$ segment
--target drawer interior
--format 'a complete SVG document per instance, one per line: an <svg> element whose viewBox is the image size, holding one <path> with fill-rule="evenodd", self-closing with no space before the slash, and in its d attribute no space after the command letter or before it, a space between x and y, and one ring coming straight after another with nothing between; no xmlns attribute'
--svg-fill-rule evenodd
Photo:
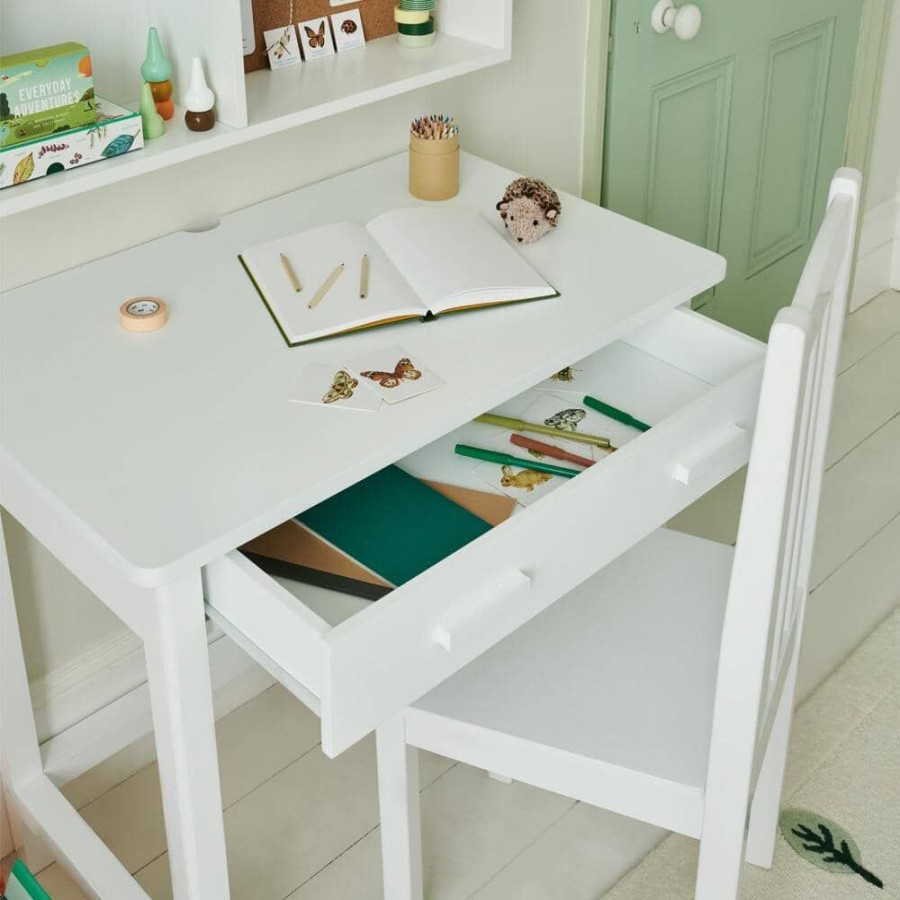
<svg viewBox="0 0 900 900"><path fill-rule="evenodd" d="M600 392L597 386L602 385L602 400L650 424L658 424L762 357L763 347L758 342L686 309L678 309L600 350L587 361L574 362L565 376L573 381L550 380L515 397L493 410L498 414L529 419L527 412L539 404L548 408L580 406L583 395ZM492 464L479 465L453 452L457 443L500 449L521 457L528 452L508 444L508 431L472 421L397 462L398 467L418 478L484 491L499 491L484 479ZM272 579L301 602L328 627L336 626L372 605L370 600L273 574ZM641 432L598 414L590 417L620 447L640 437ZM563 440L555 444L580 455L591 455L591 448ZM512 515L523 514L527 506L518 501ZM601 462L607 454L600 450L592 454ZM554 488L563 485L561 479L555 479ZM534 434L534 439L547 440L543 435Z"/></svg>
<svg viewBox="0 0 900 900"><path fill-rule="evenodd" d="M548 535L574 514L579 485L602 496L608 482L636 479L642 454L662 465L662 455L672 452L664 435L682 443L698 425L685 424L678 433L676 424L690 408L695 423L712 424L713 412L703 412L704 399L751 370L760 371L765 345L685 309L676 310L607 346L585 360L573 362L561 379L550 379L509 400L492 412L533 421L546 411L581 408L583 394L591 394L653 426L646 434L593 411L579 424L584 432L607 435L620 450L613 454L580 443L549 441L598 462L572 479L554 478L534 490L499 484L500 467L454 454L457 442L527 456L527 451L509 443L509 431L473 421L396 462L400 468L418 478L484 491L503 491L517 500L511 518L445 560L375 602L284 577L267 575L237 550L206 568L206 588L211 616L286 683L298 682L303 688L295 692L323 715L323 747L334 754L365 734L364 723L377 724L372 708L378 706L380 686L397 711L455 670L556 599L555 592L575 586L555 571L543 576L541 567L522 576L531 586L518 582L524 565L498 576L505 592L518 595L513 616L497 613L492 627L479 628L462 650L446 654L432 665L422 647L410 657L409 667L427 670L419 680L403 670L404 641L425 641L438 618L452 608L454 582L462 599L477 588L478 578L493 579L489 559L511 555L510 548L535 539L543 527ZM745 461L755 404L752 385L742 392L747 439L740 452L715 478L724 477ZM646 521L647 533L713 484L701 483L668 497L663 521ZM346 714L355 723L326 738L326 718L331 726L355 703L370 709ZM457 557L467 557L471 565L461 565ZM594 570L605 564L600 553ZM354 692L353 675L361 680ZM641 486L634 487L637 505ZM645 527L637 520L631 530ZM546 442L545 435L528 435ZM381 641L381 651L370 646Z"/></svg>

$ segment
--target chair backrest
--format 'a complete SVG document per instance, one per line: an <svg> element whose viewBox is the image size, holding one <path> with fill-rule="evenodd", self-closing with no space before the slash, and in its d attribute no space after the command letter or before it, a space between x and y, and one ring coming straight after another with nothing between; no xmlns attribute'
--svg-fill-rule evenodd
<svg viewBox="0 0 900 900"><path fill-rule="evenodd" d="M777 707L786 688L793 694L794 680L790 673L801 636L824 467L826 445L855 238L861 179L856 170L840 169L832 181L826 214L811 250L791 306L779 311L770 334L723 628L710 753L710 774L743 765L750 793L766 747Z"/></svg>

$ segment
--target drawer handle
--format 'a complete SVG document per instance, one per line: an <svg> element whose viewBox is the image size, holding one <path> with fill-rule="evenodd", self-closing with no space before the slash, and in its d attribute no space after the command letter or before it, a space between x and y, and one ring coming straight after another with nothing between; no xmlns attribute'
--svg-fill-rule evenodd
<svg viewBox="0 0 900 900"><path fill-rule="evenodd" d="M734 424L729 424L700 445L695 447L676 463L674 469L674 479L684 485L688 485L705 476L725 459L738 452L743 452L749 435L746 430Z"/></svg>
<svg viewBox="0 0 900 900"><path fill-rule="evenodd" d="M526 596L530 594L531 579L519 570L509 570L493 580L476 594L466 605L465 609L448 616L433 629L432 638L435 644L450 652L466 642L467 637L474 632L480 632L486 623L484 618L491 614L500 615L509 607L518 608Z"/></svg>

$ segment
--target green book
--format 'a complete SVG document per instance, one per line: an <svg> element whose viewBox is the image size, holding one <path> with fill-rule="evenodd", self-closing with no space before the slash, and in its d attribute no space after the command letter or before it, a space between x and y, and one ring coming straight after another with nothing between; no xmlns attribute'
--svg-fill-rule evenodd
<svg viewBox="0 0 900 900"><path fill-rule="evenodd" d="M396 586L401 586L492 528L489 524L395 466L389 466L295 517L300 523L356 561Z"/></svg>

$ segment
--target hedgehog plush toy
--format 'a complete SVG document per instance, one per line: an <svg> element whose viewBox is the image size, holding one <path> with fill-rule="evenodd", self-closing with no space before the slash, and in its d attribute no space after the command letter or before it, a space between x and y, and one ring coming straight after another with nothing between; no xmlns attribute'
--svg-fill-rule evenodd
<svg viewBox="0 0 900 900"><path fill-rule="evenodd" d="M562 207L557 192L541 180L529 178L518 178L507 187L503 197L496 205L502 219L512 238L520 243L533 243L557 226Z"/></svg>

